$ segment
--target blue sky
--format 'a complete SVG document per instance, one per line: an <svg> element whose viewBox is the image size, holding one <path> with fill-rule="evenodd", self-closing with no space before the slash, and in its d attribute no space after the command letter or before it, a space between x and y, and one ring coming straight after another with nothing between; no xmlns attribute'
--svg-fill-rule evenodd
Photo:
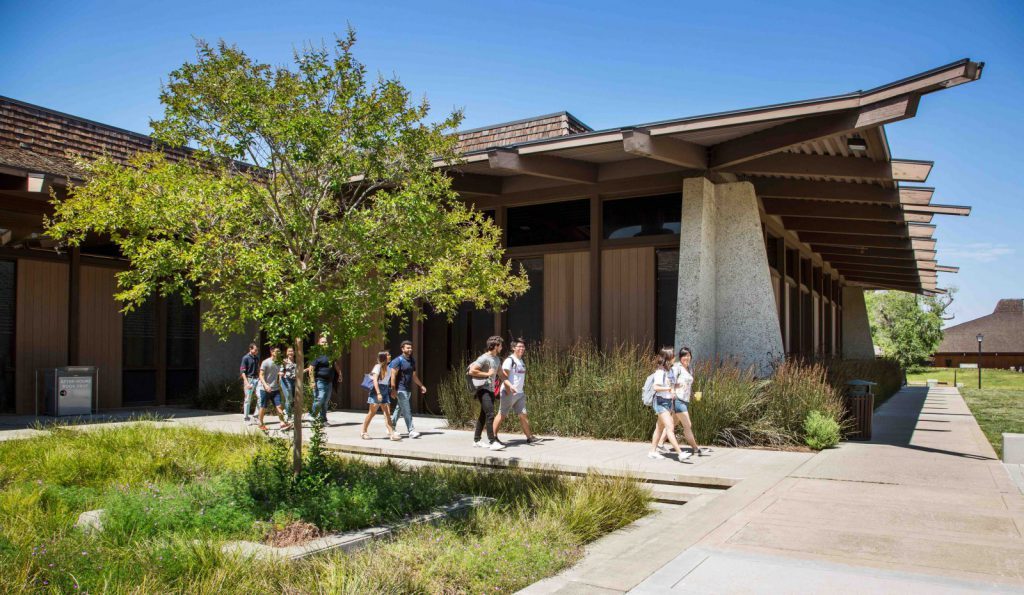
<svg viewBox="0 0 1024 595"><path fill-rule="evenodd" d="M1024 231L1024 168L1019 163L1024 124L1020 111L1024 87L1024 1L997 1L719 2L398 2L137 2L19 2L2 0L0 94L136 131L149 132L148 120L161 114L157 98L162 76L195 55L193 37L227 39L262 61L284 63L301 42L329 40L349 23L359 31L358 56L372 69L397 74L413 91L427 95L436 110L465 109L467 128L566 109L596 129L828 95L868 88L966 57L987 62L982 81L923 97L917 118L887 127L893 157L935 160L929 183L937 188L934 202L973 205L970 218L937 217L940 263L961 265L960 275L940 274L940 286L959 286L954 323L988 313L1000 297L1024 297Z"/></svg>

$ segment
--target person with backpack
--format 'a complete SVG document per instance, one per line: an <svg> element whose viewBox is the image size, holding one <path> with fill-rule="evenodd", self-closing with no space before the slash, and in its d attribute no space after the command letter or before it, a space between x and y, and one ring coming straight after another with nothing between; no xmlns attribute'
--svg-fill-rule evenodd
<svg viewBox="0 0 1024 595"><path fill-rule="evenodd" d="M643 397L645 404L650 403L659 419L652 438L651 449L647 456L652 459L662 459L666 458L657 450L664 432L677 452L678 461L683 462L690 458L691 454L682 452L674 434L674 427L673 416L677 409L676 401L673 397L673 392L676 383L672 371L674 356L672 348L663 348L658 352L654 371L647 379L644 386Z"/></svg>
<svg viewBox="0 0 1024 595"><path fill-rule="evenodd" d="M525 341L521 338L517 338L511 341L512 354L502 363L502 371L505 379L501 384L501 390L499 400L499 410L493 422L495 441L501 442L497 437L499 429L504 418L514 413L518 416L519 422L526 439L527 444L536 444L542 440L532 433L527 415L526 404L526 396L524 391L526 371L526 366L523 360L525 352Z"/></svg>
<svg viewBox="0 0 1024 595"><path fill-rule="evenodd" d="M494 428L494 405L496 394L502 381L501 362L499 358L503 345L503 339L499 336L492 336L487 341L486 345L487 351L478 357L469 367L467 371L467 380L474 393L474 397L480 402L481 409L474 430L474 446L497 451L505 448L504 444L496 440ZM489 441L484 442L481 435L485 428Z"/></svg>
<svg viewBox="0 0 1024 595"><path fill-rule="evenodd" d="M395 431L391 423L389 370L388 365L391 360L390 353L382 350L378 355L378 362L367 376L366 382L370 383L367 401L369 410L362 427L361 438L369 441L368 427L379 407L383 414L389 438L393 441L400 441L401 437Z"/></svg>

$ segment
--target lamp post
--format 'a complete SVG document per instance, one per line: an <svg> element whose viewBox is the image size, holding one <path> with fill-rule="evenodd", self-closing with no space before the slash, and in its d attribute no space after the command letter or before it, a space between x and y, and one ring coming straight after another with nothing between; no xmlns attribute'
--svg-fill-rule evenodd
<svg viewBox="0 0 1024 595"><path fill-rule="evenodd" d="M976 337L978 345L978 389L980 390L982 386L981 373L982 375L982 361L981 363L982 352L983 334L978 333Z"/></svg>

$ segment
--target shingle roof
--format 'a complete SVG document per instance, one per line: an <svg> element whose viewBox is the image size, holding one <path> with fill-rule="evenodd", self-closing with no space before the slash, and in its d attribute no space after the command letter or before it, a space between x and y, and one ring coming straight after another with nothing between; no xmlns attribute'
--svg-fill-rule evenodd
<svg viewBox="0 0 1024 595"><path fill-rule="evenodd" d="M976 337L980 332L984 337L982 347L983 353L1024 353L1024 299L1001 299L992 314L988 315L953 326L944 330L944 338L936 353L976 353L978 346Z"/></svg>
<svg viewBox="0 0 1024 595"><path fill-rule="evenodd" d="M458 132L460 153L469 153L495 147L505 146L530 141L576 134L591 131L589 127L567 112L563 111L555 113Z"/></svg>
<svg viewBox="0 0 1024 595"><path fill-rule="evenodd" d="M104 155L124 163L132 153L153 149L157 145L151 137L0 96L0 165L30 171L74 178L82 174L74 166L73 159L75 155L94 159ZM170 155L184 155L182 150L169 150Z"/></svg>

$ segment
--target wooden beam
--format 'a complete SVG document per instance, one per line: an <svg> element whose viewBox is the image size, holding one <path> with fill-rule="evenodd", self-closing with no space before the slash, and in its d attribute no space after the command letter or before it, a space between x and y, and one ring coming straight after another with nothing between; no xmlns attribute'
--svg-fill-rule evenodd
<svg viewBox="0 0 1024 595"><path fill-rule="evenodd" d="M819 246L812 244L811 248L820 253L823 257L850 256L869 257L904 260L927 260L934 259L935 251L918 250L851 247L829 246L825 245Z"/></svg>
<svg viewBox="0 0 1024 595"><path fill-rule="evenodd" d="M915 238L930 238L933 236L936 225L910 223L907 227L910 237Z"/></svg>
<svg viewBox="0 0 1024 595"><path fill-rule="evenodd" d="M947 205L929 204L927 205L908 205L904 207L907 212L920 213L949 215L962 216L969 216L971 212L971 206Z"/></svg>
<svg viewBox="0 0 1024 595"><path fill-rule="evenodd" d="M761 202L767 215L790 216L800 216L851 220L930 223L932 215L925 213L908 213L895 206L872 204L861 204L833 201L814 201L802 199L770 198L762 198Z"/></svg>
<svg viewBox="0 0 1024 595"><path fill-rule="evenodd" d="M722 171L753 175L855 178L877 181L896 181L923 182L927 177L933 162L923 161L893 160L892 162L876 161L868 158L790 153L775 153L720 169Z"/></svg>
<svg viewBox="0 0 1024 595"><path fill-rule="evenodd" d="M824 260L837 269L841 269L845 266L869 266L873 268L899 270L935 270L936 265L934 261L920 261L848 256L842 257L827 258L823 257Z"/></svg>
<svg viewBox="0 0 1024 595"><path fill-rule="evenodd" d="M701 145L665 136L657 137L651 135L650 131L642 129L623 130L623 148L625 152L634 155L673 164L685 168L702 170L707 169L708 157L707 148Z"/></svg>
<svg viewBox="0 0 1024 595"><path fill-rule="evenodd" d="M563 158L544 155L530 155L524 156L512 149L495 149L488 152L488 158L489 166L493 169L546 178L579 183L595 184L598 180L598 168L596 164Z"/></svg>
<svg viewBox="0 0 1024 595"><path fill-rule="evenodd" d="M928 278L935 279L937 274L933 271L918 271L910 269L903 271L886 270L874 269L870 267L838 267L839 272L845 276L868 276L880 278L906 279L919 280Z"/></svg>
<svg viewBox="0 0 1024 595"><path fill-rule="evenodd" d="M954 273L954 274L959 272L959 266L937 265L934 269L939 272L950 273Z"/></svg>
<svg viewBox="0 0 1024 595"><path fill-rule="evenodd" d="M872 184L860 184L843 182L756 178L750 180L754 185L758 196L775 198L808 199L823 201L844 201L869 202L896 205L900 203L900 194L898 190L886 188Z"/></svg>
<svg viewBox="0 0 1024 595"><path fill-rule="evenodd" d="M491 196L500 195L502 191L503 181L501 176L492 176L470 173L465 173L454 171L447 172L452 179L452 188L461 195L480 195Z"/></svg>
<svg viewBox="0 0 1024 595"><path fill-rule="evenodd" d="M844 134L867 128L886 124L914 116L919 102L919 95L905 95L856 109L822 116L803 118L721 143L711 148L709 163L710 168L724 168L780 151L788 147L825 137Z"/></svg>
<svg viewBox="0 0 1024 595"><path fill-rule="evenodd" d="M899 203L906 206L908 205L925 206L929 204L934 193L934 188L928 187L901 187L899 190Z"/></svg>
<svg viewBox="0 0 1024 595"><path fill-rule="evenodd" d="M809 232L797 232L800 240L816 246L841 246L912 250L914 240L902 237L874 236L869 236L854 234L823 232Z"/></svg>
<svg viewBox="0 0 1024 595"><path fill-rule="evenodd" d="M908 226L904 223L848 220L810 217L782 217L783 226L788 230L799 232L829 232L883 236L908 237Z"/></svg>

